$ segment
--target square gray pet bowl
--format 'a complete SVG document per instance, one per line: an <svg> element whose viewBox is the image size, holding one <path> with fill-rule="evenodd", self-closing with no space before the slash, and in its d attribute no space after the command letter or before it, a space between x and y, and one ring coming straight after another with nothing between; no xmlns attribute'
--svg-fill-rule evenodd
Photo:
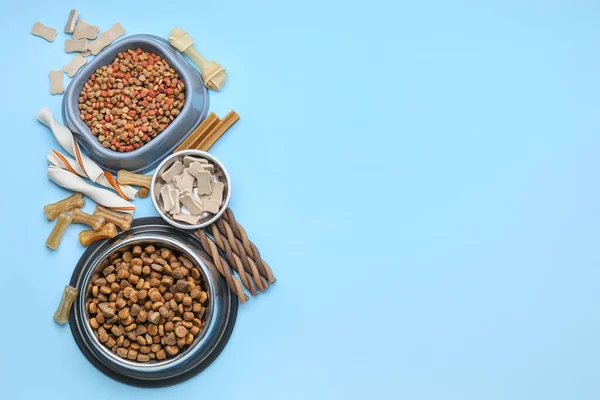
<svg viewBox="0 0 600 400"><path fill-rule="evenodd" d="M172 47L167 40L153 35L139 34L129 36L117 41L104 49L75 76L65 91L62 104L62 115L64 123L73 133L77 141L85 150L90 157L106 170L116 173L119 169L125 169L137 173L141 173L152 169L166 157L172 153L175 149L207 115L209 106L209 97L200 72L187 62L181 53ZM178 73L185 84L185 104L180 113L169 125L166 129L139 149L123 153L104 148L81 118L78 101L81 90L92 74L100 67L111 64L118 53L130 49L134 50L138 48L148 52L155 53L165 59Z"/></svg>

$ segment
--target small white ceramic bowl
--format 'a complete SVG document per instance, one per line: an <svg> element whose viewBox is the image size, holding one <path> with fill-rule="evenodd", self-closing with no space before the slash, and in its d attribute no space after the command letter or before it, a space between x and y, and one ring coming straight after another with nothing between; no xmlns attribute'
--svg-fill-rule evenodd
<svg viewBox="0 0 600 400"><path fill-rule="evenodd" d="M231 182L229 174L220 160L208 153L200 150L182 150L171 155L161 162L153 174L150 191L150 195L154 206L159 215L167 222L173 226L183 229L195 230L203 228L215 222L220 218L227 208L229 204L231 196ZM157 182L162 181L161 175L165 171L177 160L183 161L184 156L190 156L205 159L214 165L215 169L214 174L216 180L225 184L223 196L223 202L217 214L205 212L202 214L198 224L192 225L185 222L174 220L164 209L157 185Z"/></svg>

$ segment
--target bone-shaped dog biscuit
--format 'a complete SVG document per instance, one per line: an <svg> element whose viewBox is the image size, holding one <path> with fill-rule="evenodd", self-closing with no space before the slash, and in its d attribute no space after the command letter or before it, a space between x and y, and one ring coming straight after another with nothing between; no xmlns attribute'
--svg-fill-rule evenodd
<svg viewBox="0 0 600 400"><path fill-rule="evenodd" d="M97 39L99 30L98 27L87 24L83 25L81 23L77 23L75 27L72 35L74 39Z"/></svg>
<svg viewBox="0 0 600 400"><path fill-rule="evenodd" d="M171 214L179 214L180 212L180 191L169 186L170 190L170 196L173 203L173 208L170 210Z"/></svg>
<svg viewBox="0 0 600 400"><path fill-rule="evenodd" d="M89 44L88 48L89 48L93 55L97 55L102 49L112 43L116 39L126 33L125 29L120 23L116 23L108 30L100 34L98 38Z"/></svg>
<svg viewBox="0 0 600 400"><path fill-rule="evenodd" d="M177 160L164 172L162 173L161 177L166 183L170 183L173 182L173 178L179 175L183 172L183 165L181 161Z"/></svg>
<svg viewBox="0 0 600 400"><path fill-rule="evenodd" d="M200 218L200 216L194 216L186 214L180 213L176 214L173 214L173 219L180 221L185 222L192 225L196 225L198 222Z"/></svg>
<svg viewBox="0 0 600 400"><path fill-rule="evenodd" d="M189 173L189 169L187 167L180 176L176 183L174 180L174 182L176 186L181 192L182 193L185 191L189 191L191 192L193 190L195 177Z"/></svg>
<svg viewBox="0 0 600 400"><path fill-rule="evenodd" d="M87 39L79 39L75 40L71 39L67 39L66 41L65 39L65 44L64 51L68 53L73 52L84 52L88 50L88 43Z"/></svg>
<svg viewBox="0 0 600 400"><path fill-rule="evenodd" d="M169 212L173 207L174 206L171 198L169 188L170 190L170 186L166 185L160 189L160 193L162 200L163 206L166 212Z"/></svg>
<svg viewBox="0 0 600 400"><path fill-rule="evenodd" d="M181 204L185 206L192 215L196 216L202 214L203 211L202 202L197 198L189 191L183 191L180 197Z"/></svg>
<svg viewBox="0 0 600 400"><path fill-rule="evenodd" d="M193 162L186 166L196 169L200 168L207 171L212 174L214 174L214 165L209 163L208 163ZM185 161L184 164L185 166Z"/></svg>
<svg viewBox="0 0 600 400"><path fill-rule="evenodd" d="M82 55L78 54L74 56L74 57L68 64L63 67L63 70L67 73L69 77L73 77L78 71L81 67L82 67L87 63L87 59L85 59Z"/></svg>
<svg viewBox="0 0 600 400"><path fill-rule="evenodd" d="M203 169L202 164L198 163L193 163L183 172L187 171L189 175L190 175L197 179L197 185L198 195L210 194L212 190L211 185L212 176L210 172Z"/></svg>
<svg viewBox="0 0 600 400"><path fill-rule="evenodd" d="M57 34L57 33L56 29L48 27L39 22L36 22L33 27L31 31L32 34L41 37L50 42L53 42Z"/></svg>
<svg viewBox="0 0 600 400"><path fill-rule="evenodd" d="M73 33L74 30L76 25L77 20L79 13L79 11L75 9L72 9L69 14L68 20L67 21L65 25L64 32L67 33Z"/></svg>
<svg viewBox="0 0 600 400"><path fill-rule="evenodd" d="M50 86L50 90L51 94L61 94L64 92L63 79L63 71L61 70L52 70L49 74L51 84Z"/></svg>
<svg viewBox="0 0 600 400"><path fill-rule="evenodd" d="M207 160L203 158L199 158L192 156L184 156L183 161L183 165L186 167L190 166L192 163L197 162L203 164L208 164L208 162Z"/></svg>
<svg viewBox="0 0 600 400"><path fill-rule="evenodd" d="M221 205L223 201L223 196L225 184L214 180L211 184L212 188L212 192L208 195L201 196L202 205L204 210L211 213L216 214L219 212Z"/></svg>
<svg viewBox="0 0 600 400"><path fill-rule="evenodd" d="M101 31L100 30L99 26L92 25L84 21L84 20L81 19L77 21L76 26L87 27L93 27L96 31L97 32Z"/></svg>

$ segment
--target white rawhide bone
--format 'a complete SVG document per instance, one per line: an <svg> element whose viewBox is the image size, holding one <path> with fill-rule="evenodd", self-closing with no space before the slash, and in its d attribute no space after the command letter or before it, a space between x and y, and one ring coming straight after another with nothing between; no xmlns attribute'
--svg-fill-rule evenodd
<svg viewBox="0 0 600 400"><path fill-rule="evenodd" d="M36 117L39 121L50 129L58 142L65 151L76 158L76 160L68 159L57 152L53 152L55 157L59 158L63 166L59 163L54 165L64 168L103 186L114 189L121 197L127 200L132 200L137 193L137 189L127 185L119 185L110 173L102 170L99 166L82 152L71 131L66 127L56 121L48 107L44 107L37 113ZM64 164L70 164L71 168Z"/></svg>
<svg viewBox="0 0 600 400"><path fill-rule="evenodd" d="M59 186L75 192L80 192L92 199L97 203L113 210L133 214L135 210L135 206L117 195L114 192L91 185L78 176L69 171L58 168L50 164L47 172L48 178Z"/></svg>
<svg viewBox="0 0 600 400"><path fill-rule="evenodd" d="M121 23L117 22L108 30L100 34L98 38L90 43L89 43L88 47L93 55L97 55L102 49L110 44L119 37L127 33Z"/></svg>
<svg viewBox="0 0 600 400"><path fill-rule="evenodd" d="M80 54L78 54L74 56L74 57L68 64L63 67L63 69L67 74L69 77L73 77L78 71L81 67L82 67L87 63L87 59L86 59Z"/></svg>

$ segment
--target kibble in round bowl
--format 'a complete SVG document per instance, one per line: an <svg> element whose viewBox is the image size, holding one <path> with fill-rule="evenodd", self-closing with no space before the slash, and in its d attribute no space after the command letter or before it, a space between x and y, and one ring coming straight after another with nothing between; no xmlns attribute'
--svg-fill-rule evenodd
<svg viewBox="0 0 600 400"><path fill-rule="evenodd" d="M168 226L157 218L143 218L131 231L91 249L87 259L82 259L70 284L84 288L75 303L70 322L75 339L87 358L106 374L125 383L141 386L166 386L188 378L201 370L217 356L229 336L235 316L232 312L233 300L223 280L214 267L193 236Z"/></svg>

